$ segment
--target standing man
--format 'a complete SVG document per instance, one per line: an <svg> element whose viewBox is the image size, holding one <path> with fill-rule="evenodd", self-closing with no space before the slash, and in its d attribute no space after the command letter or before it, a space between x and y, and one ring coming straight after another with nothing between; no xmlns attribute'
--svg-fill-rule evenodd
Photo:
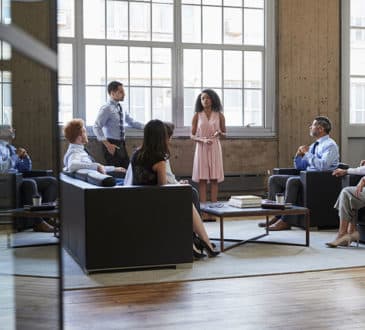
<svg viewBox="0 0 365 330"><path fill-rule="evenodd" d="M333 170L337 168L339 160L339 150L336 143L329 135L332 126L330 121L327 117L321 116L317 116L309 127L311 136L317 140L309 146L305 145L299 147L294 158L294 165L296 169L310 171L320 171ZM269 178L269 199L274 200L276 193L285 193L285 202L299 205L302 199L302 185L299 176L285 175L274 175ZM290 216L277 216L269 221L269 230L275 231L291 229ZM259 223L259 227L266 227L266 223Z"/></svg>
<svg viewBox="0 0 365 330"><path fill-rule="evenodd" d="M127 168L129 164L129 157L125 145L125 123L134 128L139 129L143 129L144 125L136 121L126 113L123 110L119 102L124 101L125 93L123 84L117 81L111 81L108 86L108 92L110 99L106 105L102 106L96 119L93 130L98 140L103 143L103 152L107 165L114 165L112 166Z"/></svg>

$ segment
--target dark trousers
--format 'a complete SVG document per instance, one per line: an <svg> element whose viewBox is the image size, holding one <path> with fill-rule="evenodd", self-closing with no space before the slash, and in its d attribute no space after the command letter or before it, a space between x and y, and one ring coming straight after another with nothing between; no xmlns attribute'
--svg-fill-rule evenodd
<svg viewBox="0 0 365 330"><path fill-rule="evenodd" d="M125 145L125 141L110 139L108 139L109 142L117 146L118 147L113 155L110 154L104 144L102 145L104 157L106 161L106 165L111 165L117 167L122 167L126 169L128 168L129 162L129 158Z"/></svg>
<svg viewBox="0 0 365 330"><path fill-rule="evenodd" d="M33 203L32 199L34 195L40 195L42 198L42 203L53 202L57 199L58 191L58 187L57 180L55 177L47 176L42 177L23 178L21 189L22 201L23 205L30 205ZM26 219L21 219L15 223L18 230L29 228L36 224L40 223L43 220L40 218L30 218Z"/></svg>

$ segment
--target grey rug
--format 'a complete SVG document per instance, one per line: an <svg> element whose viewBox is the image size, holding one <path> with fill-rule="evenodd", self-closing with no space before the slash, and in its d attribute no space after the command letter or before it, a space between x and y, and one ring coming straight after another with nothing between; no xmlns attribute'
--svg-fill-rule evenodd
<svg viewBox="0 0 365 330"><path fill-rule="evenodd" d="M88 275L84 274L76 262L67 253L63 250L64 284L65 289L71 289L151 283L238 277L310 271L365 266L365 260L364 256L365 246L332 249L326 248L325 242L332 240L335 235L335 231L311 231L311 247L305 247L251 243L240 246L221 254L215 258L208 258L193 263L191 268L179 269L165 269L92 274ZM15 270L17 274L58 276L56 257L57 253L56 246L48 246L16 249L17 259ZM257 227L257 220L250 220L246 221L227 221L225 225L225 236L231 238L243 238L260 234L263 230ZM304 242L305 232L299 228L294 230L271 233L265 240ZM206 223L210 236L218 236L218 223Z"/></svg>

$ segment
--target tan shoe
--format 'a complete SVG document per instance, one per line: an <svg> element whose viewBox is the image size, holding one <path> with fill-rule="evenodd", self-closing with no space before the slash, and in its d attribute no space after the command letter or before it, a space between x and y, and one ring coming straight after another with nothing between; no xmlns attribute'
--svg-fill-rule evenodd
<svg viewBox="0 0 365 330"><path fill-rule="evenodd" d="M54 232L54 227L50 225L46 222L42 220L41 222L33 226L33 230L36 232L46 232L50 233Z"/></svg>
<svg viewBox="0 0 365 330"><path fill-rule="evenodd" d="M291 228L291 226L282 220L280 219L273 225L268 228L271 231L275 231L290 230Z"/></svg>

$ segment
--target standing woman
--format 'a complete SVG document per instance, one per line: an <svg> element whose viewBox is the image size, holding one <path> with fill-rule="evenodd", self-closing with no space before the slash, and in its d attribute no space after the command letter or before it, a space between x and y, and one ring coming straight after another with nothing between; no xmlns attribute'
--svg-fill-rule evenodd
<svg viewBox="0 0 365 330"><path fill-rule="evenodd" d="M224 181L224 175L222 153L220 141L220 137L224 137L226 133L225 118L222 112L222 107L220 99L216 92L210 89L206 89L201 92L197 98L195 106L195 113L192 122L192 134L191 138L196 142L196 146L194 158L192 180L199 183L200 202L207 202L207 183L211 184L211 202L217 202L218 194L218 183Z"/></svg>

